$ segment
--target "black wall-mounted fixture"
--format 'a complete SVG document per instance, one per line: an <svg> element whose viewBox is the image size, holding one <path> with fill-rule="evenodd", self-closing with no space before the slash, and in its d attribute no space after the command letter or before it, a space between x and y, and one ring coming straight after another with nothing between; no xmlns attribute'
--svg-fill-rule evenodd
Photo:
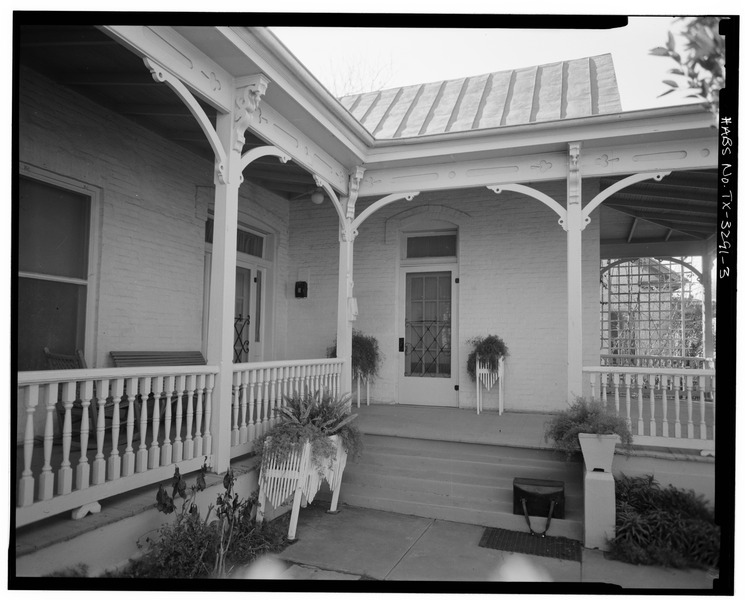
<svg viewBox="0 0 745 600"><path fill-rule="evenodd" d="M295 284L295 298L307 298L307 282L303 281L297 281Z"/></svg>

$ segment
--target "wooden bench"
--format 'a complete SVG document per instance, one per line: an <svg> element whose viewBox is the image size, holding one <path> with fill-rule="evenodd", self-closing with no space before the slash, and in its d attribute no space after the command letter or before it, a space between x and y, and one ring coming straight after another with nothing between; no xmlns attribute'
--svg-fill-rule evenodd
<svg viewBox="0 0 745 600"><path fill-rule="evenodd" d="M110 354L115 367L167 366L183 366L206 365L206 361L200 351L111 351Z"/></svg>

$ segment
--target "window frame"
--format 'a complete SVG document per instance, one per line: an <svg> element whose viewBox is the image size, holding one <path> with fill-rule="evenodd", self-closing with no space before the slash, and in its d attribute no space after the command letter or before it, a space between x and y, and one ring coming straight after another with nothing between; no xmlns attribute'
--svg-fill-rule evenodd
<svg viewBox="0 0 745 600"><path fill-rule="evenodd" d="M88 275L86 279L23 271L15 273L18 278L34 279L52 282L79 285L86 287L86 301L83 340L84 345L82 349L87 365L95 367L97 352L97 331L101 252L102 192L100 188L66 176L48 171L22 161L19 166L19 178L24 177L55 187L68 190L88 197L89 201L88 244Z"/></svg>
<svg viewBox="0 0 745 600"><path fill-rule="evenodd" d="M429 264L453 264L458 262L459 258L459 239L457 226L452 228L434 229L429 229L418 231L408 231L402 232L400 251L402 257L400 262L401 266L411 266ZM451 256L445 256L414 258L408 258L408 239L418 237L426 237L445 236L448 235L455 235L455 253Z"/></svg>

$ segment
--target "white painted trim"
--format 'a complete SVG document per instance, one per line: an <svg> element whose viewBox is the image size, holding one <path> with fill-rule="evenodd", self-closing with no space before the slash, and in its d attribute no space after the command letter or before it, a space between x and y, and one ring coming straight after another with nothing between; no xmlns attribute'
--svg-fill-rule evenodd
<svg viewBox="0 0 745 600"><path fill-rule="evenodd" d="M140 56L153 58L191 88L202 98L223 113L230 113L233 108L234 85L232 75L220 65L202 52L170 27L156 26L100 26L103 32L120 42Z"/></svg>

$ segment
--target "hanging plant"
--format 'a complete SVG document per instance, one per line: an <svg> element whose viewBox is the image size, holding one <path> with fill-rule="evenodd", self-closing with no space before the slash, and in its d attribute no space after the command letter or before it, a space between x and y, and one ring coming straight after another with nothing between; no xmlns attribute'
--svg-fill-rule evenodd
<svg viewBox="0 0 745 600"><path fill-rule="evenodd" d="M354 329L352 337L352 369L355 374L361 375L363 379L373 380L378 374L381 360L381 356L377 340L374 336L366 335ZM327 358L337 358L337 347L335 341L333 345L327 349Z"/></svg>
<svg viewBox="0 0 745 600"><path fill-rule="evenodd" d="M508 348L502 339L496 335L489 335L485 337L480 336L473 338L467 341L474 347L467 358L467 371L472 380L476 380L476 364L477 356L483 361L488 362L490 369L496 370L498 365L499 359L508 355Z"/></svg>

